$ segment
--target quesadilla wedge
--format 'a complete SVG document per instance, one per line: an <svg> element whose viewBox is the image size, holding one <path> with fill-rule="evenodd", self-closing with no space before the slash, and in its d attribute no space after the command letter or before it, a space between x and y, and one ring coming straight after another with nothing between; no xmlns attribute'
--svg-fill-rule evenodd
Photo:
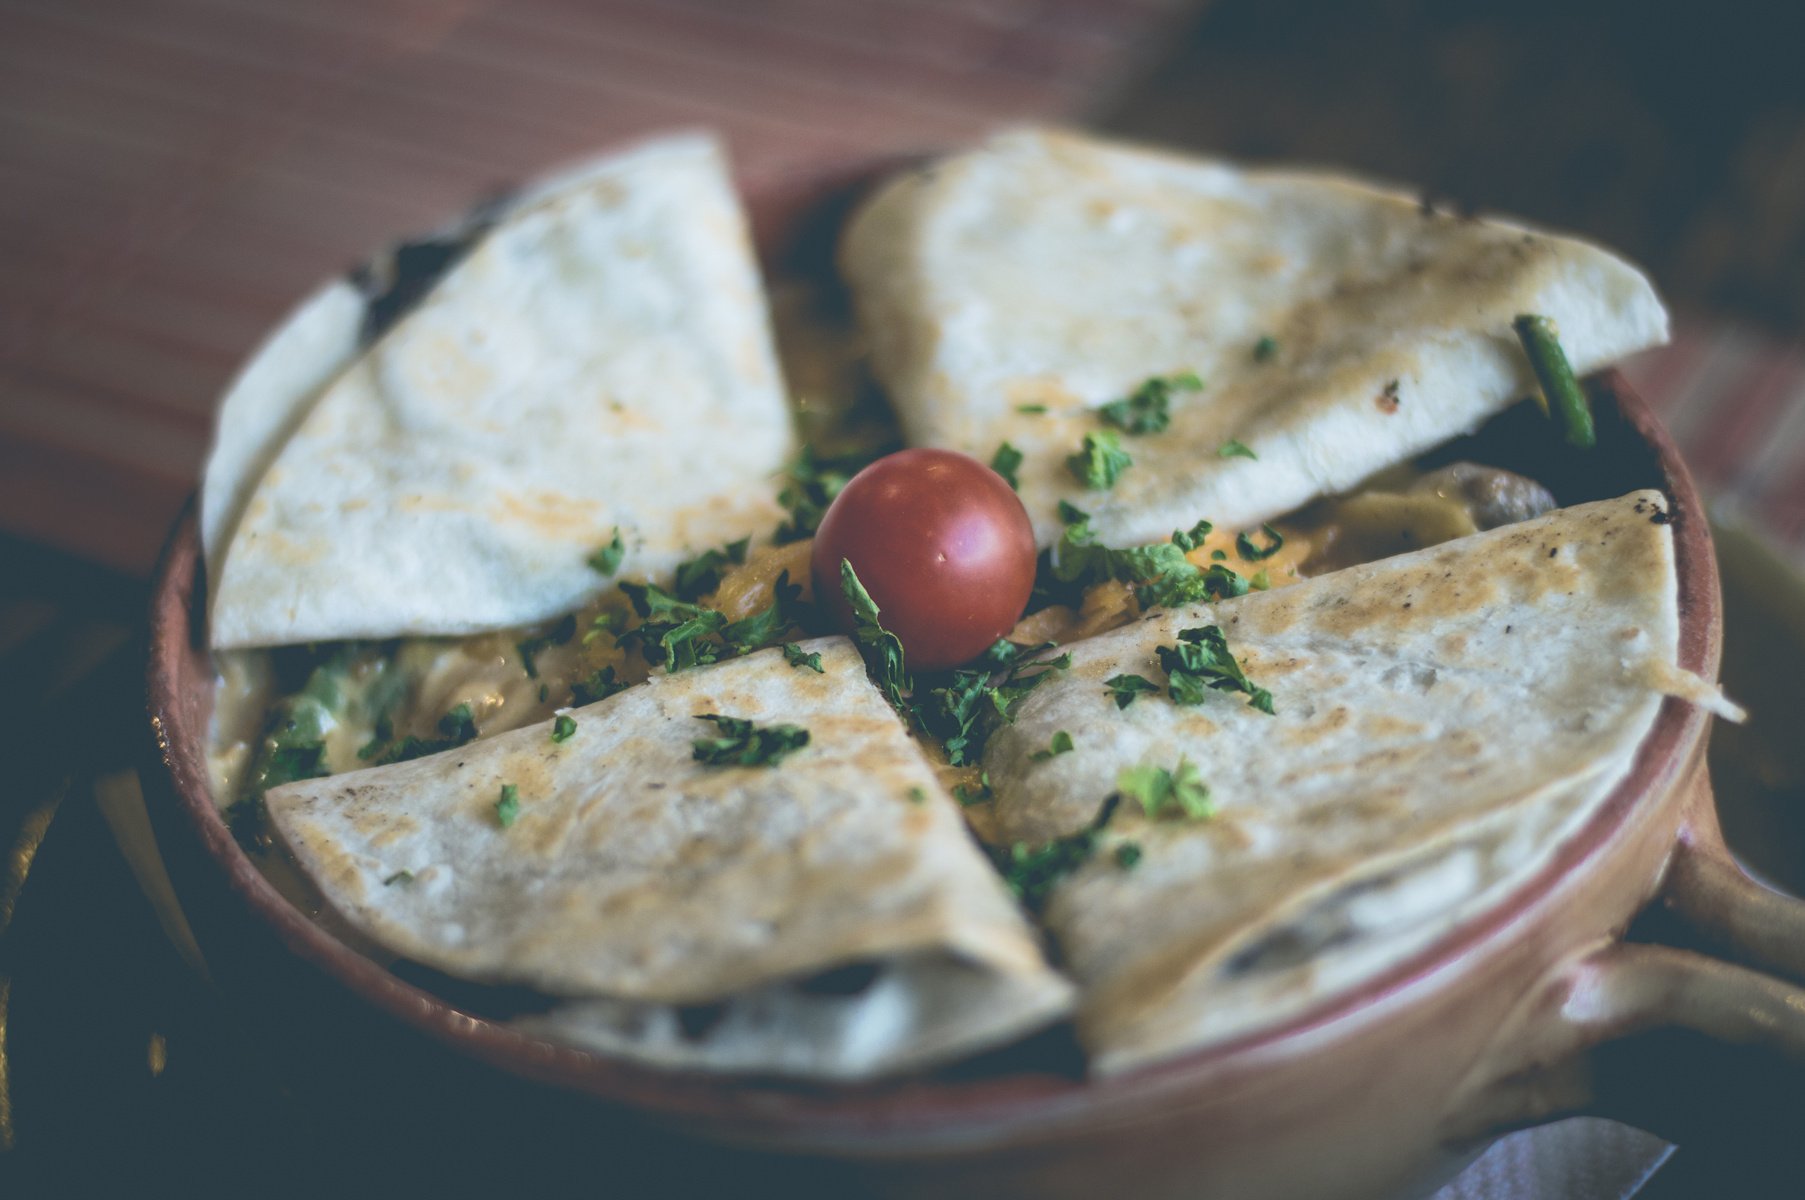
<svg viewBox="0 0 1805 1200"><path fill-rule="evenodd" d="M212 565L211 643L223 648L404 635L460 634L532 624L572 611L606 583L584 560L619 532L625 554L615 569L656 576L698 550L771 528L779 517L770 484L792 449L790 421L746 228L716 142L696 135L651 142L536 190L505 212L421 302L327 384L252 488L233 488L231 467L269 438L252 434L219 447L230 460L209 471L210 506L227 522L239 490L247 496Z"/></svg>
<svg viewBox="0 0 1805 1200"><path fill-rule="evenodd" d="M958 811L845 638L804 643L822 670L791 665L777 649L654 679L566 715L569 725L543 724L492 737L432 757L274 788L265 797L273 825L330 905L362 935L400 956L471 981L526 985L565 1003L527 1026L611 1052L667 1065L852 1078L939 1062L1031 1031L1068 1010L1071 989L1043 960L1034 934L964 830ZM732 747L734 728L703 716L724 716L788 741L774 762Z"/></svg>
<svg viewBox="0 0 1805 1200"><path fill-rule="evenodd" d="M987 459L1005 442L1021 455L1019 490L1043 544L1057 537L1060 499L1091 512L1098 535L1111 545L1155 541L1203 516L1234 530L1264 521L1468 430L1536 386L1511 324L1521 313L1552 317L1573 367L1584 373L1667 338L1667 318L1648 281L1632 267L1593 246L1508 224L1442 215L1411 198L1323 174L1248 170L1051 131L1019 130L888 183L853 216L839 254L875 363L910 443L956 449Z"/></svg>
<svg viewBox="0 0 1805 1200"><path fill-rule="evenodd" d="M1034 847L1062 837L1093 853L1052 888L1043 915L1081 989L1079 1030L1097 1071L1115 1071L1282 1020L1397 963L1516 885L1547 860L1626 775L1666 696L1728 708L1712 687L1677 666L1677 590L1665 498L1651 491L1572 508L1428 549L1207 606L1158 611L1135 624L1072 647L1071 670L1034 691L987 748L997 838ZM1215 665L1200 688L1178 678L1198 665L1166 647L1210 643L1213 627L1235 662ZM1128 675L1144 680L1125 708L1116 700ZM1059 733L1070 751L1036 756Z"/></svg>

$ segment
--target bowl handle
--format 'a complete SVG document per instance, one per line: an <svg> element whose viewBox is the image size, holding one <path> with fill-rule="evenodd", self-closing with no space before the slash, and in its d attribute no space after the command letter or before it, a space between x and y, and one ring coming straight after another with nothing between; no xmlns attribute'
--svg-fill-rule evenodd
<svg viewBox="0 0 1805 1200"><path fill-rule="evenodd" d="M1571 1115L1608 1116L1674 1141L1765 1154L1784 1141L1784 1153L1800 1154L1798 1119L1805 1103L1805 900L1776 892L1747 876L1725 847L1712 804L1694 805L1652 903L1632 927L1628 939L1612 939L1558 967L1536 988L1494 1047L1509 1047L1508 1058L1489 1053L1474 1072L1443 1131L1446 1141L1462 1144Z"/></svg>

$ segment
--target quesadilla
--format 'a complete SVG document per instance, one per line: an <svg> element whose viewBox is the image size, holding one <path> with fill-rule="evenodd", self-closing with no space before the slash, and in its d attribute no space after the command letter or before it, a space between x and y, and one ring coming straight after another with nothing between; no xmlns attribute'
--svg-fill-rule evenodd
<svg viewBox="0 0 1805 1200"><path fill-rule="evenodd" d="M1005 442L1020 454L1019 491L1044 545L1058 536L1060 499L1091 512L1096 533L1110 545L1155 541L1203 516L1234 530L1272 518L1468 430L1536 386L1511 324L1520 313L1551 317L1574 369L1586 373L1667 338L1667 318L1648 281L1631 266L1590 245L1504 223L1444 215L1410 197L1314 173L1248 170L1056 132L1023 129L889 182L853 216L839 254L872 354L910 444L953 448L987 459Z"/></svg>
<svg viewBox="0 0 1805 1200"><path fill-rule="evenodd" d="M1529 877L1623 780L1667 695L1723 707L1713 688L1677 666L1677 589L1664 496L1650 491L1572 508L1421 551L1207 606L1157 611L1136 624L1071 647L1071 670L1034 691L986 750L998 838L1032 846L1074 837L1093 853L1052 888L1043 916L1081 990L1079 1030L1097 1071L1114 1071L1284 1020L1393 966ZM1214 628L1234 661L1204 668L1173 648L1211 643ZM1124 708L1118 703L1129 675L1143 680ZM1067 753L1037 753L1062 734Z"/></svg>
<svg viewBox="0 0 1805 1200"><path fill-rule="evenodd" d="M1033 932L964 830L958 810L844 638L804 643L822 670L793 664L775 649L654 679L551 722L487 738L436 756L273 788L265 799L273 825L330 905L361 934L397 955L476 982L525 985L564 1002L527 1027L661 1064L853 1079L942 1061L1029 1032L1066 1012L1071 988L1044 962ZM729 726L702 717L721 716L788 739L781 762L699 762Z"/></svg>
<svg viewBox="0 0 1805 1200"><path fill-rule="evenodd" d="M679 137L646 144L535 191L506 211L420 303L329 382L248 493L212 564L212 643L217 648L413 635L462 634L531 624L575 610L606 583L585 560L619 533L624 554L615 569L655 577L696 551L769 529L780 519L771 481L789 457L793 436L758 275L719 147L707 137ZM223 426L218 472L210 464L208 505L225 521L236 507L231 467L263 456L238 447L263 445L284 420L270 419L242 439ZM305 386L282 394L306 404Z"/></svg>

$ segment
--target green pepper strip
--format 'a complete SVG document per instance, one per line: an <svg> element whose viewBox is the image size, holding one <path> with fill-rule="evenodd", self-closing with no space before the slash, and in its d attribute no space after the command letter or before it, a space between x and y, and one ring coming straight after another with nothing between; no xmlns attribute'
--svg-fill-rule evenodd
<svg viewBox="0 0 1805 1200"><path fill-rule="evenodd" d="M1567 443L1581 449L1592 449L1596 440L1594 422L1588 401L1573 371L1550 320L1543 316L1524 314L1514 318L1513 327L1525 350L1545 397L1561 422Z"/></svg>

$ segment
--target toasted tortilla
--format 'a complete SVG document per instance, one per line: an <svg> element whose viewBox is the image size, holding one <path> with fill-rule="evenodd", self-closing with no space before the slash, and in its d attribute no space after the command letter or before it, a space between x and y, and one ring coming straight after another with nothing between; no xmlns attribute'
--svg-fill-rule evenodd
<svg viewBox="0 0 1805 1200"><path fill-rule="evenodd" d="M358 932L396 954L475 982L524 984L571 1003L526 1025L611 1052L671 1065L851 1078L938 1062L1029 1031L1066 1011L1071 989L1043 960L1034 934L964 829L958 810L844 638L811 642L825 673L791 666L777 650L661 677L574 712L576 734L555 743L549 723L495 736L435 757L286 785L266 794L271 821L326 899ZM704 766L693 759L692 740L716 733L701 712L806 727L810 743L773 766ZM518 817L504 829L495 809L504 783L518 788ZM683 1026L683 1006L717 1006L703 1029Z"/></svg>
<svg viewBox="0 0 1805 1200"><path fill-rule="evenodd" d="M622 572L657 575L702 549L767 529L779 520L772 479L791 453L791 425L746 227L716 142L696 135L652 142L574 173L515 204L411 312L327 384L252 488L233 487L237 469L264 456L290 418L277 414L240 437L227 422L208 477L211 526L231 525L212 565L211 642L218 648L407 635L462 634L529 624L573 610L608 583L584 562L620 528L627 550ZM305 408L307 379L283 394Z"/></svg>
<svg viewBox="0 0 1805 1200"><path fill-rule="evenodd" d="M1109 543L1152 542L1201 518L1242 529L1338 490L1475 426L1536 385L1510 324L1522 312L1553 317L1573 367L1586 373L1667 338L1667 317L1646 278L1621 260L1585 243L1508 224L1426 212L1416 199L1325 174L1249 170L1056 132L1022 129L892 181L853 216L839 256L876 364L911 444L954 448L987 460L1004 440L1023 452L1019 490L1043 544L1057 537L1060 498L1093 513L1095 530ZM1134 461L1110 490L1086 490L1064 465L1086 434L1105 429L1095 410L1155 376L1198 375L1203 388L1172 395L1170 429L1120 440ZM1238 441L1256 457L1221 452Z"/></svg>
<svg viewBox="0 0 1805 1200"><path fill-rule="evenodd" d="M1092 823L1127 767L1195 765L1217 809L1210 819L1149 818L1132 799L1117 803L1095 854L1052 892L1044 917L1081 989L1079 1030L1097 1071L1111 1072L1285 1021L1378 975L1508 893L1549 860L1626 775L1666 696L1722 704L1712 687L1677 666L1677 590L1665 498L1647 490L1211 606L1157 611L1138 623L1072 647L1072 669L1035 690L986 750L999 840L1039 843ZM1255 711L1244 694L1210 690L1199 706L1174 705L1154 651L1188 628L1217 624L1252 682L1270 690L1277 715ZM1119 710L1103 681L1138 673L1162 688ZM1058 729L1070 732L1071 752L1034 759Z"/></svg>

